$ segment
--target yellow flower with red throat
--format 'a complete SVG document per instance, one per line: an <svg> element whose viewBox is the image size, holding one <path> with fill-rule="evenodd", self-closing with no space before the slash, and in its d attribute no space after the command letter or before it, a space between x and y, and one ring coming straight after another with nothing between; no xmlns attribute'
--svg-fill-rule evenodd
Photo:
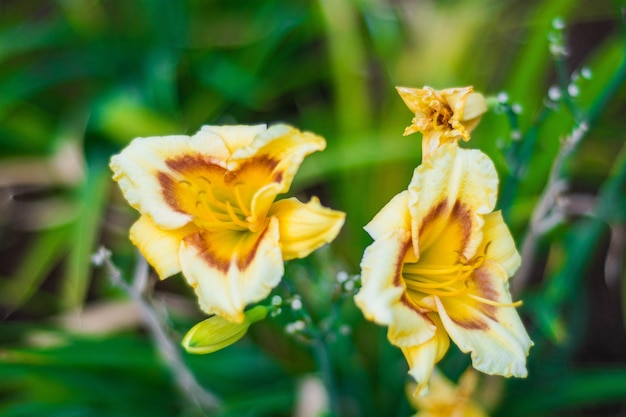
<svg viewBox="0 0 626 417"><path fill-rule="evenodd" d="M206 126L193 136L178 136L137 138L119 154L113 157L110 165L126 199L141 215L130 231L130 237L162 279L181 272L197 294L200 306L207 314L216 314L234 322L243 322L245 305L264 299L281 280L284 270L283 261L303 257L335 238L344 222L344 213L323 207L315 197L305 204L294 198L275 201L277 195L287 192L304 156L325 148L325 140L319 136L284 125L257 126Z"/></svg>
<svg viewBox="0 0 626 417"><path fill-rule="evenodd" d="M464 352L470 352L474 368L489 374L523 377L527 374L525 363L531 342L515 308L519 303L512 303L507 281L520 265L520 258L511 235L499 211L493 212L496 199L498 180L494 165L481 151L460 149L455 142L440 147L416 169L408 189L394 197L365 228L375 241L365 251L362 261L362 287L355 300L367 319L388 327L388 340L402 350L409 364L409 373L418 381L418 392L426 387L434 365L447 351L450 339Z"/></svg>
<svg viewBox="0 0 626 417"><path fill-rule="evenodd" d="M487 110L486 100L481 94L473 92L472 86L460 88L451 88L440 90L436 90L430 87L419 89L403 87L397 87L397 91L407 106L415 116L412 121L412 125L406 128L404 134L405 136L416 132L421 132L423 136L422 149L424 161L441 145L450 142L455 142L461 139L467 142L470 138L470 133L478 124L482 116Z"/></svg>

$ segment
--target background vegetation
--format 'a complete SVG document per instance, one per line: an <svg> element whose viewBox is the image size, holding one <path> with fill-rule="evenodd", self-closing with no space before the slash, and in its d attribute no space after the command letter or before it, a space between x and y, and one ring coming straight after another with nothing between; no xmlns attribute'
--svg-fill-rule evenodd
<svg viewBox="0 0 626 417"><path fill-rule="evenodd" d="M404 396L406 365L400 352L386 342L385 329L366 323L345 292L339 291L336 277L358 274L361 254L370 241L361 228L395 194L405 188L420 157L419 136L401 137L412 116L395 92L394 85L442 88L469 85L493 98L493 107L465 146L483 149L495 160L501 179L500 205L522 251L525 264L511 283L515 296L526 301L520 309L535 344L529 359L528 380L483 379L479 395L494 416L626 416L625 256L626 252L625 39L622 3L603 0L592 2L569 0L534 1L320 0L215 1L122 0L0 1L0 313L0 416L187 416L214 413L221 416L293 416L304 399L315 398L306 378L318 375L332 386L330 394L344 416L404 416L412 413ZM212 355L191 357L177 347L184 332L203 317L182 278L142 281L145 271L126 235L136 216L111 180L107 159L137 136L195 133L202 124L248 124L283 121L325 136L328 149L306 160L291 193L320 196L327 205L348 212L347 223L338 240L308 259L286 265L292 288L278 290L299 293L321 337L312 342L284 332L296 314L294 310L255 325L242 342ZM101 244L110 249L123 279L93 265L92 256ZM441 365L447 375L456 380L470 360L453 348Z"/></svg>

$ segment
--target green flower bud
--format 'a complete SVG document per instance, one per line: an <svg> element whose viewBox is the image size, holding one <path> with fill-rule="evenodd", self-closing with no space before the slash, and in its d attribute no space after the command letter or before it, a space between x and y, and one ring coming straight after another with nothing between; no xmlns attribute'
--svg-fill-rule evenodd
<svg viewBox="0 0 626 417"><path fill-rule="evenodd" d="M250 309L244 313L244 320L240 323L231 322L220 316L215 315L196 324L186 334L182 341L182 345L187 352L194 354L206 354L215 352L233 344L245 335L250 325L265 318L268 313L268 308L264 306L259 305Z"/></svg>

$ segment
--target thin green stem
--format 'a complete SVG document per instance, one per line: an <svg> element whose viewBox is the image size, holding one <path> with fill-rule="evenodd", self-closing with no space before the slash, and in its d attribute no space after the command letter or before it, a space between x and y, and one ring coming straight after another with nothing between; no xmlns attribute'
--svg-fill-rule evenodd
<svg viewBox="0 0 626 417"><path fill-rule="evenodd" d="M312 345L313 352L318 368L321 373L323 381L328 393L329 399L329 407L331 412L336 416L342 415L340 413L338 397L335 380L334 371L330 354L328 347L323 339L323 333L318 331Z"/></svg>

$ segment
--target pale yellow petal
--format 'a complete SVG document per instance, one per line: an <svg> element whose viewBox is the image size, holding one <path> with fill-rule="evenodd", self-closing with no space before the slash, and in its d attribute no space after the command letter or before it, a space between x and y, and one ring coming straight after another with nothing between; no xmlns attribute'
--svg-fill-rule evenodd
<svg viewBox="0 0 626 417"><path fill-rule="evenodd" d="M457 386L445 377L439 370L435 368L430 379L430 388L428 394L423 396L409 396L409 402L419 411L415 417L487 417L487 415L479 404L471 398L474 391L477 375L475 371L470 367L461 377ZM468 376L472 377L472 386L467 386Z"/></svg>
<svg viewBox="0 0 626 417"><path fill-rule="evenodd" d="M458 88L450 88L441 90L440 93L441 95L450 107L453 113L453 118L456 120L462 120L462 119L468 98L473 91L473 87L462 87Z"/></svg>
<svg viewBox="0 0 626 417"><path fill-rule="evenodd" d="M164 279L181 271L179 259L179 252L182 241L189 234L194 233L196 229L193 225L188 225L178 229L169 230L161 229L147 216L141 216L133 225L130 230L130 238L133 243L140 251L146 259L149 264L153 266L161 279Z"/></svg>
<svg viewBox="0 0 626 417"><path fill-rule="evenodd" d="M327 208L322 206L317 198L313 197L306 205L294 198L286 199L274 203L269 213L269 217L276 217L279 221L280 243L284 260L305 257L318 248L335 239L344 223L345 213Z"/></svg>
<svg viewBox="0 0 626 417"><path fill-rule="evenodd" d="M231 321L240 323L244 318L244 309L246 305L264 299L280 281L284 272L284 268L279 243L278 219L271 219L267 227L258 233L230 231L196 233L184 239L180 252L180 260L183 273L190 285L195 289L201 308L208 314L217 314Z"/></svg>
<svg viewBox="0 0 626 417"><path fill-rule="evenodd" d="M406 105L413 114L417 113L420 109L419 103L422 101L424 95L422 89L411 88L407 87L395 87L398 93ZM404 135L407 135L406 131Z"/></svg>
<svg viewBox="0 0 626 417"><path fill-rule="evenodd" d="M387 336L389 341L394 345L403 348L422 344L432 338L436 329L434 323L410 301L406 293L400 300L391 306L392 321L389 325Z"/></svg>
<svg viewBox="0 0 626 417"><path fill-rule="evenodd" d="M414 390L409 392L408 398L409 402L415 409L423 411L434 411L444 405L452 405L457 399L458 394L456 385L451 381L435 366L430 375L428 387L424 391Z"/></svg>
<svg viewBox="0 0 626 417"><path fill-rule="evenodd" d="M468 296L453 298L435 297L440 318L448 334L462 352L471 353L473 367L481 372L506 376L525 377L527 373L526 366L526 358L533 343L530 339L511 300L506 281L503 277L506 273L496 264L488 261L480 268L475 271L474 283L481 291L480 296L500 305L492 305L462 301Z"/></svg>
<svg viewBox="0 0 626 417"><path fill-rule="evenodd" d="M110 166L114 173L113 179L117 181L124 196L132 206L143 214L150 216L156 224L163 228L174 229L181 227L191 221L191 216L187 213L182 212L167 199L163 187L164 178L174 183L181 180L179 173L172 169L172 161L184 161L191 160L200 161L209 160L213 163L224 165L228 152L223 142L217 136L209 135L201 135L192 137L184 136L176 136L141 138L134 139L120 154L111 157Z"/></svg>
<svg viewBox="0 0 626 417"><path fill-rule="evenodd" d="M400 302L404 294L404 287L399 276L404 257L410 244L410 234L408 230L395 229L378 238L365 250L361 264L361 275L362 287L354 298L356 304L361 310L367 319L383 325L389 325L393 323L394 317L392 306Z"/></svg>
<svg viewBox="0 0 626 417"><path fill-rule="evenodd" d="M409 231L411 227L410 213L408 203L408 191L403 191L392 198L375 216L364 228L373 239L377 239L381 236L392 230L400 228Z"/></svg>
<svg viewBox="0 0 626 417"><path fill-rule="evenodd" d="M414 247L421 251L421 246L425 247L434 242L447 226L445 219L456 213L467 213L467 224L472 227L467 236L463 255L469 258L473 256L482 240L481 230L483 221L480 215L489 213L493 210L496 201L498 182L497 174L492 161L480 151L462 149L453 143L443 145L428 159L423 162L415 171L409 187L409 205L412 218L412 233L414 241ZM422 236L421 232L425 225L436 220L436 227L429 227L429 236Z"/></svg>
<svg viewBox="0 0 626 417"><path fill-rule="evenodd" d="M420 397L430 393L429 384L435 364L440 361L448 350L449 346L449 337L437 327L437 331L431 339L419 345L403 348L402 351L409 365L409 375L414 378L417 384L413 394L418 402Z"/></svg>
<svg viewBox="0 0 626 417"><path fill-rule="evenodd" d="M265 216L276 196L288 190L304 158L312 152L323 150L327 144L322 137L308 132L302 132L290 126L284 125L275 125L257 135L251 145L235 151L229 162L228 167L233 173L233 179L241 177L245 179L242 186L254 195L251 203L252 217Z"/></svg>
<svg viewBox="0 0 626 417"><path fill-rule="evenodd" d="M473 121L478 121L483 114L488 110L487 103L483 95L482 94L473 92L467 96L467 100L464 108L462 117L460 120L464 122L467 130L470 131L474 128L477 123L470 127L466 122Z"/></svg>
<svg viewBox="0 0 626 417"><path fill-rule="evenodd" d="M435 330L435 326L410 299L401 276L401 266L407 254L412 255L410 248L410 236L407 230L395 229L381 236L366 249L361 264L361 274L362 286L355 298L355 302L367 319L376 323L389 326L388 333L388 338L391 343L399 347L406 347L423 343L433 337Z"/></svg>
<svg viewBox="0 0 626 417"><path fill-rule="evenodd" d="M424 161L431 157L432 154L443 144L444 140L445 133L449 133L448 132L437 130L431 130L423 134L422 143L422 160Z"/></svg>
<svg viewBox="0 0 626 417"><path fill-rule="evenodd" d="M521 258L517 250L512 236L502 217L501 211L497 211L484 216L483 237L483 243L477 253L485 252L486 258L499 264L506 273L506 277L511 277L519 267L521 263Z"/></svg>
<svg viewBox="0 0 626 417"><path fill-rule="evenodd" d="M199 134L204 133L210 133L218 136L224 141L231 155L233 153L238 149L251 145L257 135L258 135L267 129L266 124L260 124L258 125L229 125L219 126L207 125L203 126Z"/></svg>

